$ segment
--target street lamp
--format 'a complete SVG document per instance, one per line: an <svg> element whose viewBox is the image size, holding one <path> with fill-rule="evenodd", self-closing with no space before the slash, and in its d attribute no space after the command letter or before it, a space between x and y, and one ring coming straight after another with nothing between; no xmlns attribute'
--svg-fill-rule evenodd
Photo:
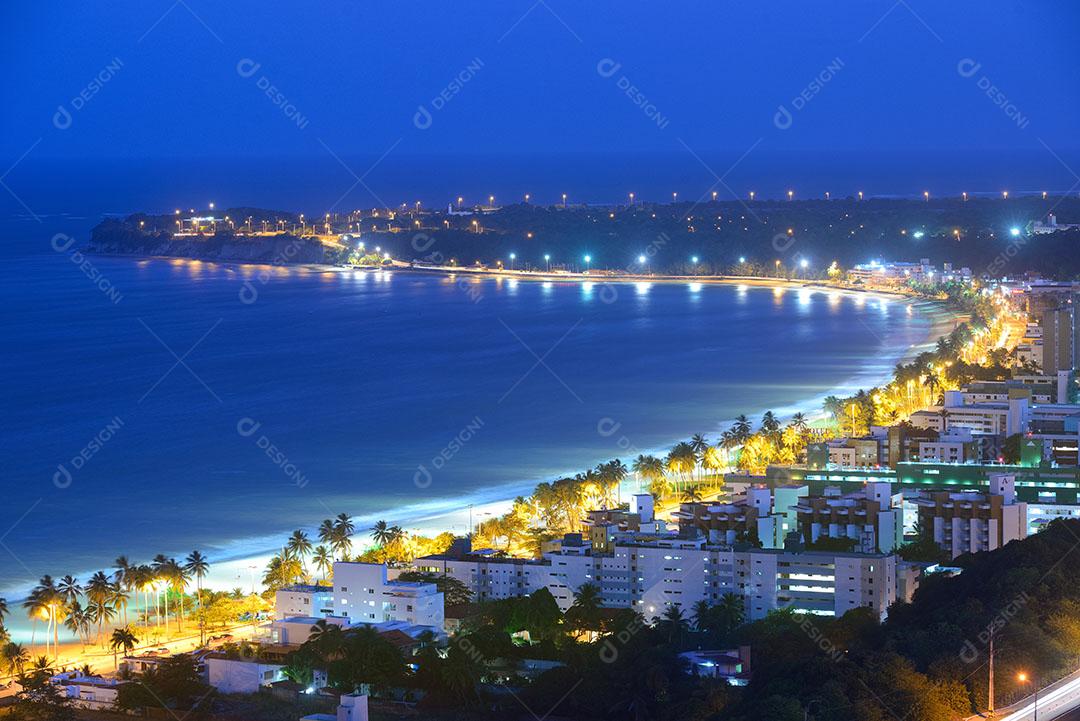
<svg viewBox="0 0 1080 721"><path fill-rule="evenodd" d="M493 195L489 195L489 207L494 208L494 197Z"/></svg>
<svg viewBox="0 0 1080 721"><path fill-rule="evenodd" d="M698 255L697 257L696 255L691 257L691 262L696 265L699 261Z"/></svg>
<svg viewBox="0 0 1080 721"><path fill-rule="evenodd" d="M632 191L629 194L630 205L633 206L634 204L634 199L635 195Z"/></svg>
<svg viewBox="0 0 1080 721"><path fill-rule="evenodd" d="M563 193L561 197L562 197L562 202L564 209L566 206L567 198L567 194Z"/></svg>
<svg viewBox="0 0 1080 721"><path fill-rule="evenodd" d="M1016 679L1021 683L1028 683L1030 682L1034 690L1033 721L1038 721L1038 685L1026 672L1019 672Z"/></svg>
<svg viewBox="0 0 1080 721"><path fill-rule="evenodd" d="M717 191L712 191L712 200L715 202L717 199L717 195L718 195Z"/></svg>
<svg viewBox="0 0 1080 721"><path fill-rule="evenodd" d="M745 264L746 260L744 256L740 256L739 259L738 258L740 264Z"/></svg>
<svg viewBox="0 0 1080 721"><path fill-rule="evenodd" d="M515 269L514 268L514 262L516 258L516 254L512 252L509 256L511 263L511 270Z"/></svg>
<svg viewBox="0 0 1080 721"><path fill-rule="evenodd" d="M787 193L788 199L790 202L793 198L793 190L788 190Z"/></svg>
<svg viewBox="0 0 1080 721"><path fill-rule="evenodd" d="M524 199L526 204L528 203L530 198L530 194L528 193L527 192L524 196Z"/></svg>
<svg viewBox="0 0 1080 721"><path fill-rule="evenodd" d="M1008 190L1002 192L1003 201L1008 199Z"/></svg>
<svg viewBox="0 0 1080 721"><path fill-rule="evenodd" d="M591 255L586 254L584 257L584 262L586 263L587 271L590 269L591 259Z"/></svg>
<svg viewBox="0 0 1080 721"><path fill-rule="evenodd" d="M962 192L962 200L966 202L968 199L968 193L966 192Z"/></svg>
<svg viewBox="0 0 1080 721"><path fill-rule="evenodd" d="M673 198L673 203L677 202L677 192L673 192L672 194Z"/></svg>
<svg viewBox="0 0 1080 721"><path fill-rule="evenodd" d="M858 198L860 201L863 200L864 196L863 191L858 191Z"/></svg>
<svg viewBox="0 0 1080 721"><path fill-rule="evenodd" d="M756 194L755 191L749 191L749 197L750 201L753 201L755 197Z"/></svg>
<svg viewBox="0 0 1080 721"><path fill-rule="evenodd" d="M924 199L927 203L929 200L929 194L928 190L923 192Z"/></svg>
<svg viewBox="0 0 1080 721"><path fill-rule="evenodd" d="M550 271L550 254L544 254L544 259L546 263L547 270Z"/></svg>

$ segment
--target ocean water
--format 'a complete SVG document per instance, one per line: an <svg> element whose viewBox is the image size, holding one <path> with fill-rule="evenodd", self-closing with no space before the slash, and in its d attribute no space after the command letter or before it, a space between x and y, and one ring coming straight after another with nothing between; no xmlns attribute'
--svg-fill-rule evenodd
<svg viewBox="0 0 1080 721"><path fill-rule="evenodd" d="M4 266L3 438L4 505L0 508L0 588L11 596L42 574L82 573L109 565L119 553L138 559L199 549L219 560L271 549L287 532L338 513L409 520L439 512L456 512L457 531L465 531L468 503L512 496L544 478L659 447L699 431L715 436L733 415L816 406L821 396L874 382L929 335L933 312L928 306L875 297L678 283L599 285L449 278L403 272L332 272L163 260L90 257L91 268L50 247Z"/></svg>
<svg viewBox="0 0 1080 721"><path fill-rule="evenodd" d="M52 163L30 156L8 174L0 198L0 301L4 349L0 356L0 596L17 599L37 578L106 570L120 553L142 562L159 553L180 556L197 547L212 558L218 586L247 586L256 569L248 558L272 552L293 528L312 529L324 518L343 512L356 516L359 529L380 517L414 529L435 525L465 532L472 504L478 521L486 504L526 492L537 482L615 457L628 458L700 432L716 436L734 415L818 409L823 396L872 385L927 340L941 312L930 305L866 296L688 284L616 285L458 279L407 273L346 273L128 258L82 257L76 252L103 215L205 203L304 209L328 207L352 181L299 163L248 163L192 162ZM468 175L460 163L449 176L414 173L373 183L377 193L435 201ZM556 192L564 167L526 172L521 164L493 169L494 192ZM618 202L623 166L600 164L592 184L597 201ZM671 163L657 165L657 193L682 171ZM367 207L372 200L350 195L345 207Z"/></svg>

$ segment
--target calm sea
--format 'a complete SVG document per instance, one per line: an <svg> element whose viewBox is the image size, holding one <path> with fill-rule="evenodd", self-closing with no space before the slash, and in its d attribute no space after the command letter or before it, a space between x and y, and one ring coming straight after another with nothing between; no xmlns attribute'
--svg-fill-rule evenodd
<svg viewBox="0 0 1080 721"><path fill-rule="evenodd" d="M174 261L92 257L84 266L73 253L104 213L174 206L172 190L134 171L126 182L117 168L101 168L102 185L84 170L34 181L15 173L6 179L41 222L8 196L0 206L0 295L5 349L0 359L4 504L0 505L0 592L12 597L42 574L81 574L108 566L121 553L137 560L199 548L218 561L272 549L287 532L341 512L367 519L403 519L453 511L457 530L465 531L468 504L511 496L546 478L669 444L696 432L714 435L736 414L818 408L822 396L876 382L929 334L934 311L891 299L680 284L593 286L568 283L465 281L403 273L330 273ZM253 189L218 203L291 207L282 177L261 202ZM258 292L253 303L242 302L245 281Z"/></svg>

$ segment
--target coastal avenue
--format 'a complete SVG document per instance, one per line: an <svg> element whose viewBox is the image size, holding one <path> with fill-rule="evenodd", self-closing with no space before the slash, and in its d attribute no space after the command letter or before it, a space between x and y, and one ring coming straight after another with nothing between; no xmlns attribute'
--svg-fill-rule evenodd
<svg viewBox="0 0 1080 721"><path fill-rule="evenodd" d="M1065 678L1040 690L1038 697L1038 718L1044 721L1080 721L1080 669ZM1005 715L999 717L1001 721L1036 721L1034 696L1028 696L1016 704L1001 710Z"/></svg>

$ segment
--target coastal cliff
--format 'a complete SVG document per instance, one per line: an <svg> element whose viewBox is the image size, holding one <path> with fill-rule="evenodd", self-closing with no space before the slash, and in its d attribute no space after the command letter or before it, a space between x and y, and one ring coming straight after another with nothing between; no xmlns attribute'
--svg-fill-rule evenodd
<svg viewBox="0 0 1080 721"><path fill-rule="evenodd" d="M176 257L220 261L279 264L315 264L340 262L339 252L313 239L285 233L267 236L245 236L221 231L212 235L177 237L166 231L145 232L138 226L138 219L134 217L123 220L109 219L93 228L87 250L98 254Z"/></svg>

